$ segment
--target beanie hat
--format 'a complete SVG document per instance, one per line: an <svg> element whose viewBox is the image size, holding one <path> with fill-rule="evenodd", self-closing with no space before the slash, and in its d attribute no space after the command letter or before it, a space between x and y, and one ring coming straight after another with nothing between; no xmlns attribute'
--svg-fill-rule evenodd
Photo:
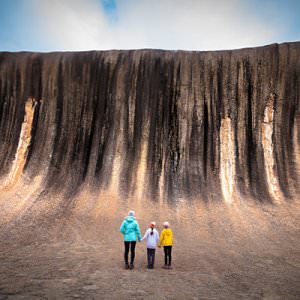
<svg viewBox="0 0 300 300"><path fill-rule="evenodd" d="M133 216L134 218L135 214L135 211L131 210L130 210L128 214L128 216Z"/></svg>
<svg viewBox="0 0 300 300"><path fill-rule="evenodd" d="M164 228L165 227L169 227L169 221L168 223L167 221L163 223Z"/></svg>

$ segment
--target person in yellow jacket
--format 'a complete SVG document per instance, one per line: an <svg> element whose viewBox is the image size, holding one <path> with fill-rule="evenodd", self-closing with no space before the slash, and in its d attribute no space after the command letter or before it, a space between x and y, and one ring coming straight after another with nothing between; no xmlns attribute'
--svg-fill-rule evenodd
<svg viewBox="0 0 300 300"><path fill-rule="evenodd" d="M160 238L159 247L163 246L164 247L165 261L165 265L162 267L166 269L171 269L172 251L173 239L173 235L172 230L168 227L170 227L169 222L164 222L163 224L164 228L161 233Z"/></svg>

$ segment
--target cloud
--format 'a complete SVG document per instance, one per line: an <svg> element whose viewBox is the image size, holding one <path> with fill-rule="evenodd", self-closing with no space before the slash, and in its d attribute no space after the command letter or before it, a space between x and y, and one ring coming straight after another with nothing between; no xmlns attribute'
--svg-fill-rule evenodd
<svg viewBox="0 0 300 300"><path fill-rule="evenodd" d="M113 43L111 32L103 10L97 0L64 0L62 1L58 0L46 1L32 0L32 5L36 15L39 19L40 24L43 29L43 38L47 40L51 40L53 45L56 45L58 50L78 50L101 49L109 49Z"/></svg>
<svg viewBox="0 0 300 300"><path fill-rule="evenodd" d="M179 1L181 0L125 1L119 0L117 2L120 9L119 25L119 39L125 44L121 37L125 36L128 31L131 37L135 37L132 42L135 47L140 47L140 40L145 47L199 50L234 48L256 45L269 42L274 34L270 27L247 12L247 7L242 5L242 1L236 0L229 0L225 1L219 0L201 1L191 0Z"/></svg>
<svg viewBox="0 0 300 300"><path fill-rule="evenodd" d="M148 48L200 50L231 49L272 43L276 37L276 33L269 22L258 17L243 1L235 0L184 0L114 0L114 10L107 12L99 0L56 0L48 1L30 0L44 33L43 37L51 42L57 50L127 49ZM104 0L107 7L108 0Z"/></svg>

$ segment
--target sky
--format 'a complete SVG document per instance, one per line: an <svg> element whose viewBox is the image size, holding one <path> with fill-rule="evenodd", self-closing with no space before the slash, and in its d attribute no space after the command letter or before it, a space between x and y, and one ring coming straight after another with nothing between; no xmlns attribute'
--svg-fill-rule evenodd
<svg viewBox="0 0 300 300"><path fill-rule="evenodd" d="M41 52L122 49L134 49L149 48L179 50L217 50L259 46L268 44L295 41L300 41L300 0L0 0L0 51L37 51Z"/></svg>

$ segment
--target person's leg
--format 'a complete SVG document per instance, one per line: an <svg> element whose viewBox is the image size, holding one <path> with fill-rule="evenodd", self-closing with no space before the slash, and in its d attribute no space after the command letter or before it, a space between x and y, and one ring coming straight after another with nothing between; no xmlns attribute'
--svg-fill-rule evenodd
<svg viewBox="0 0 300 300"><path fill-rule="evenodd" d="M151 249L147 248L147 256L148 268L150 268L151 264Z"/></svg>
<svg viewBox="0 0 300 300"><path fill-rule="evenodd" d="M133 265L134 263L135 255L135 251L136 241L132 241L134 242L130 242L131 258L130 264Z"/></svg>
<svg viewBox="0 0 300 300"><path fill-rule="evenodd" d="M126 266L128 266L128 261L129 247L130 242L128 242L124 241L124 247L125 249L124 254L124 258Z"/></svg>
<svg viewBox="0 0 300 300"><path fill-rule="evenodd" d="M172 246L169 246L169 261L168 265L171 266L172 256Z"/></svg>
<svg viewBox="0 0 300 300"><path fill-rule="evenodd" d="M152 267L153 255L153 249L149 249L149 267L151 268Z"/></svg>
<svg viewBox="0 0 300 300"><path fill-rule="evenodd" d="M167 266L167 258L168 254L167 256L168 249L167 251L167 246L164 246L165 262L165 266Z"/></svg>
<svg viewBox="0 0 300 300"><path fill-rule="evenodd" d="M152 249L152 269L154 267L155 259L155 249Z"/></svg>
<svg viewBox="0 0 300 300"><path fill-rule="evenodd" d="M166 265L168 265L169 255L169 246L166 246Z"/></svg>

